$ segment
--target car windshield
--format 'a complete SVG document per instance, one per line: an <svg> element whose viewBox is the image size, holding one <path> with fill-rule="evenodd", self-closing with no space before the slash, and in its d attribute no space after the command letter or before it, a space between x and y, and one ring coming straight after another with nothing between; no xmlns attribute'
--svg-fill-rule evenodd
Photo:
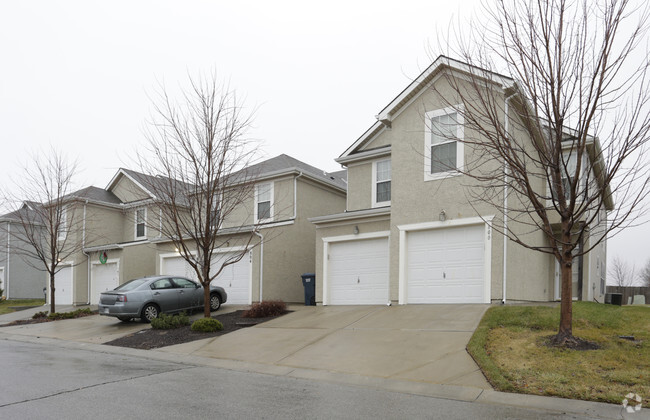
<svg viewBox="0 0 650 420"><path fill-rule="evenodd" d="M116 291L129 291L134 289L138 287L148 281L150 280L148 279L142 278L140 279L135 279L121 285L114 289Z"/></svg>

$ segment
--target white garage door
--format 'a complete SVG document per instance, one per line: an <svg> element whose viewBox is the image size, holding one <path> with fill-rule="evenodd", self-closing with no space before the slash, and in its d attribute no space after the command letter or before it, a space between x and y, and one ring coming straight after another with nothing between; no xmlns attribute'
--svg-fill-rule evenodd
<svg viewBox="0 0 650 420"><path fill-rule="evenodd" d="M224 288L228 296L227 302L235 304L251 304L251 259L248 252L239 262L226 266L219 276L212 281L213 284ZM162 263L162 267L161 274L168 275L176 275L193 279L197 279L194 271L186 261L180 257L164 257ZM218 270L223 262L227 259L235 255L234 253L213 254L211 271Z"/></svg>
<svg viewBox="0 0 650 420"><path fill-rule="evenodd" d="M213 284L224 288L228 295L228 303L241 304L251 304L251 260L250 253L246 253L241 260L233 264L227 265L215 280L213 280ZM240 254L230 253L214 254L212 260L212 269L214 273L219 269L223 263Z"/></svg>
<svg viewBox="0 0 650 420"><path fill-rule="evenodd" d="M484 250L484 225L473 225L468 226L409 232L407 236L407 303L485 303Z"/></svg>
<svg viewBox="0 0 650 420"><path fill-rule="evenodd" d="M115 289L119 284L119 274L117 261L112 263L100 264L93 264L92 267L91 277L92 281L91 304L95 304L99 303L99 297L100 293Z"/></svg>
<svg viewBox="0 0 650 420"><path fill-rule="evenodd" d="M329 293L329 304L335 305L380 304L387 304L389 297L389 269L388 265L389 257L388 238L373 239L330 243L329 248L329 266L328 271Z"/></svg>
<svg viewBox="0 0 650 420"><path fill-rule="evenodd" d="M72 283L72 266L67 266L62 268L59 272L55 274L55 305L69 305L73 304ZM50 283L48 277L48 285Z"/></svg>

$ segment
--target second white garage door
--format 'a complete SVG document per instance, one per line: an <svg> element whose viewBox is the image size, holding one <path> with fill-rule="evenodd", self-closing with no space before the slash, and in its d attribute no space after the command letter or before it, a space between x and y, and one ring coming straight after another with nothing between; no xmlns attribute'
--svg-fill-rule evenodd
<svg viewBox="0 0 650 420"><path fill-rule="evenodd" d="M110 262L105 264L93 264L92 267L91 277L92 281L91 300L91 304L95 304L99 303L99 297L100 293L115 289L119 284L119 279L118 262Z"/></svg>
<svg viewBox="0 0 650 420"><path fill-rule="evenodd" d="M329 305L387 304L389 297L389 247L387 238L349 241L343 242L333 242L329 244L329 266L328 271Z"/></svg>
<svg viewBox="0 0 650 420"><path fill-rule="evenodd" d="M228 296L227 303L240 304L251 304L251 263L249 255L247 253L239 262L226 266L217 278L212 281L212 284L223 287ZM197 279L194 271L184 259L180 257L163 257L162 261L161 274L168 275L176 275L193 279ZM233 253L220 254L214 254L212 259L213 263L211 270L218 269L224 259L233 256Z"/></svg>
<svg viewBox="0 0 650 420"><path fill-rule="evenodd" d="M407 303L485 303L486 290L485 281L485 265L484 259L485 250L485 225L472 225L467 226L409 232L407 236Z"/></svg>

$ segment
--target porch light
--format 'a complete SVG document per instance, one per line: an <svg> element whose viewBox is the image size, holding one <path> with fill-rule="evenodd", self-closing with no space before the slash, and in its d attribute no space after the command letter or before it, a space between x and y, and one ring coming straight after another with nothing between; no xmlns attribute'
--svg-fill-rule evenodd
<svg viewBox="0 0 650 420"><path fill-rule="evenodd" d="M359 230L358 226L355 226L353 232L355 235L359 234Z"/></svg>
<svg viewBox="0 0 650 420"><path fill-rule="evenodd" d="M439 219L442 223L443 222L446 220L446 213L443 209L439 214Z"/></svg>

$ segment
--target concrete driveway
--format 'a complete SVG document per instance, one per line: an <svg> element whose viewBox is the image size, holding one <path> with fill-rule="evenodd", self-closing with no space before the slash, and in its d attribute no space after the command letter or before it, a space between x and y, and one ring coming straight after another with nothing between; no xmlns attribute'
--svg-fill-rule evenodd
<svg viewBox="0 0 650 420"><path fill-rule="evenodd" d="M296 311L272 321L215 338L168 347L161 351L211 358L231 360L286 367L312 369L324 371L428 383L468 386L485 389L492 389L465 348L488 305L406 305L402 306L343 306L295 307Z"/></svg>

